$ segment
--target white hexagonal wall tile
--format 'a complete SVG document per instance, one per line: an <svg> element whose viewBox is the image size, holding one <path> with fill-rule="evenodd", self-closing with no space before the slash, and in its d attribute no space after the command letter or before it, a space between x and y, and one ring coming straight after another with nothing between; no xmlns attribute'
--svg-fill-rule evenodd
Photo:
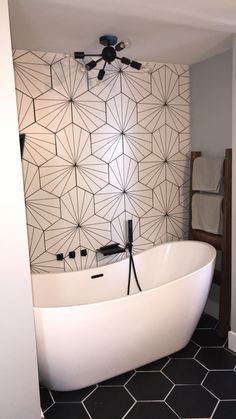
<svg viewBox="0 0 236 419"><path fill-rule="evenodd" d="M138 182L138 177L137 162L124 155L110 163L109 171L109 180L110 184L97 193L95 197L95 207L96 213L105 218L111 220L120 214L125 211L129 212L134 215L140 217L150 209L152 205L152 191L148 188Z"/></svg>
<svg viewBox="0 0 236 419"><path fill-rule="evenodd" d="M22 160L22 170L23 174L24 186L25 198L28 198L33 194L40 189L40 183L39 172L38 167L24 160Z"/></svg>
<svg viewBox="0 0 236 419"><path fill-rule="evenodd" d="M166 221L166 232L167 232L181 239L185 233L188 226L188 219L187 214L179 203L179 188L175 185L168 181L164 181L164 182L154 189L154 208L165 217Z"/></svg>
<svg viewBox="0 0 236 419"><path fill-rule="evenodd" d="M63 252L65 254L81 246L87 249L94 250L106 244L110 241L110 224L105 220L94 214L94 210L93 195L77 187L61 197L61 208L62 218L53 225L47 229L45 233L47 250L53 253Z"/></svg>
<svg viewBox="0 0 236 419"><path fill-rule="evenodd" d="M60 93L66 97L73 99L80 95L84 93L88 90L87 74L81 71L81 65L71 57L66 57L57 62L52 65L52 88Z"/></svg>
<svg viewBox="0 0 236 419"><path fill-rule="evenodd" d="M119 132L121 133L126 131L137 124L137 114L136 103L125 95L124 94L120 94L107 101L107 123L113 127Z"/></svg>
<svg viewBox="0 0 236 419"><path fill-rule="evenodd" d="M35 122L34 111L33 103L33 99L25 94L16 89L16 97L17 103L18 117L19 131L23 131L27 127Z"/></svg>
<svg viewBox="0 0 236 419"><path fill-rule="evenodd" d="M57 261L56 256L49 253L45 251L45 245L44 232L37 228L28 225L28 235L30 258L30 264L32 273L38 274L39 273L60 272L64 271L64 261Z"/></svg>
<svg viewBox="0 0 236 419"><path fill-rule="evenodd" d="M150 74L143 71L142 69L138 71L134 69L129 66L123 66L121 73L121 90L124 94L132 99L136 102L138 102L148 96L151 92L151 78Z"/></svg>
<svg viewBox="0 0 236 419"><path fill-rule="evenodd" d="M63 128L72 122L72 107L73 105L70 96L65 96L58 92L52 89L49 90L49 91L43 94L35 100L35 104L36 120L39 124L46 128L50 129L51 131L55 132Z"/></svg>
<svg viewBox="0 0 236 419"><path fill-rule="evenodd" d="M151 133L159 128L165 124L166 120L165 108L165 104L162 99L156 97L152 95L150 95L138 103L138 121L140 125L147 129Z"/></svg>
<svg viewBox="0 0 236 419"><path fill-rule="evenodd" d="M102 127L94 131L91 135L92 150L93 154L102 160L108 163L112 161L118 157L123 153L123 135L120 131L113 127L105 123Z"/></svg>
<svg viewBox="0 0 236 419"><path fill-rule="evenodd" d="M54 223L59 219L60 215L60 211L59 200L56 196L49 193L41 189L25 197L27 223L34 227L40 228L44 230Z"/></svg>
<svg viewBox="0 0 236 419"><path fill-rule="evenodd" d="M64 161L64 167L68 166L72 167L76 175L76 184L73 186L78 186L92 193L95 193L106 185L108 181L108 168L107 164L91 154L91 147L90 136L88 132L79 127L74 124L71 124L56 134L57 153Z"/></svg>
<svg viewBox="0 0 236 419"><path fill-rule="evenodd" d="M83 128L89 132L93 132L100 127L106 122L105 107L105 103L99 98L87 90L85 93L78 95L74 100L73 98L71 103L72 109L72 121Z"/></svg>
<svg viewBox="0 0 236 419"><path fill-rule="evenodd" d="M32 51L33 53L44 61L48 64L50 65L55 63L64 58L65 58L65 54L61 53L48 52L42 51Z"/></svg>
<svg viewBox="0 0 236 419"><path fill-rule="evenodd" d="M13 50L17 87L17 99L20 130L26 134L23 158L23 170L31 252L31 264L33 272L44 272L83 269L116 261L127 256L126 252L106 258L95 252L100 246L116 241L125 245L127 220L132 218L134 223L134 252L143 250L155 244L182 238L186 235L187 223L190 142L189 117L189 67L175 64L145 63L150 72L136 71L117 60L107 67L103 81L97 81L97 73L104 63L98 63L97 69L85 74L80 71L81 63L63 54L35 51ZM58 252L65 254L65 258L61 263L55 259ZM76 258L70 260L67 253L71 250L76 250ZM81 248L87 248L87 257L80 257Z"/></svg>
<svg viewBox="0 0 236 419"><path fill-rule="evenodd" d="M43 127L36 123L24 129L25 139L23 155L23 158L28 161L39 166L43 164L54 157L56 153L55 134Z"/></svg>
<svg viewBox="0 0 236 419"><path fill-rule="evenodd" d="M177 97L179 93L178 90L178 76L171 68L164 64L162 66L152 73L152 94L156 97L163 103L168 103Z"/></svg>
<svg viewBox="0 0 236 419"><path fill-rule="evenodd" d="M91 154L90 136L88 132L74 124L70 124L65 128L57 133L56 137L57 153L58 155L42 166L40 169L42 188L59 196L67 192L76 186L86 190L92 193L95 193L105 186L108 181L108 165Z"/></svg>
<svg viewBox="0 0 236 419"><path fill-rule="evenodd" d="M31 52L26 52L25 54L14 57L14 62L15 78L16 88L27 95L33 98L37 97L43 93L51 89L51 79L50 66L48 65L42 60L37 56Z"/></svg>
<svg viewBox="0 0 236 419"><path fill-rule="evenodd" d="M111 65L107 64L104 77L102 81L98 80L97 77L98 73L96 71L92 71L88 72L88 82L89 90L94 94L105 101L119 94L121 90L121 79L120 81L122 66L123 66L120 61L116 60L110 64ZM103 67L103 63L98 63L97 67L98 71Z"/></svg>

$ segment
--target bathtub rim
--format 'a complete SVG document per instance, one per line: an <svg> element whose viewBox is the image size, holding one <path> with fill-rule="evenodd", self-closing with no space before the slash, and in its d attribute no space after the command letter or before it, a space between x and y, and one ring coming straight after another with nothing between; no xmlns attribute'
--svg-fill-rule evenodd
<svg viewBox="0 0 236 419"><path fill-rule="evenodd" d="M212 250L212 256L207 263L196 270L192 271L185 275L175 279L174 280L149 289L120 297L107 300L99 301L90 303L76 304L69 305L63 306L62 305L58 306L33 306L34 311L45 310L51 310L56 309L65 310L78 308L90 306L92 305L95 306L106 303L112 303L116 301L118 302L129 297L136 297L144 293L146 294L160 287L164 287L169 286L175 282L180 281L189 277L194 273L199 273L213 262L216 258L217 253L215 247L208 243L202 241L188 240L182 240L180 241L163 243L161 244L145 250L136 254L138 254L147 252L156 247L160 247L165 246L172 243L186 243L186 242L202 244L208 248ZM114 265L124 261L124 259L113 263ZM98 267L97 267L87 269L95 270L99 268ZM105 266L111 266L112 264L108 264L101 267L102 268ZM40 274L33 274L36 276L40 276ZM64 274L65 272L60 272L60 274Z"/></svg>

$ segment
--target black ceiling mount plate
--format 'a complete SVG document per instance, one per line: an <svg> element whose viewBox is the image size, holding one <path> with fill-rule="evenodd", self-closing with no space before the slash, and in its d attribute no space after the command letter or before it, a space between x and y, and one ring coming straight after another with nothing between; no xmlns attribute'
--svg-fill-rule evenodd
<svg viewBox="0 0 236 419"><path fill-rule="evenodd" d="M109 46L118 44L117 43L118 39L115 35L104 35L99 38L100 45L101 44L105 46Z"/></svg>

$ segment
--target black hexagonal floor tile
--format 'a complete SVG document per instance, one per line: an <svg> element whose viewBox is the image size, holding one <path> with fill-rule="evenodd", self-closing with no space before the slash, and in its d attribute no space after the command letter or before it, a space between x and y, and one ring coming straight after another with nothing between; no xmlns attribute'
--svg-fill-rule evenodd
<svg viewBox="0 0 236 419"><path fill-rule="evenodd" d="M169 395L166 400L167 404L179 415L181 419L186 418L209 418L211 415L217 403L217 399L205 389L200 385L179 385L175 386Z"/></svg>
<svg viewBox="0 0 236 419"><path fill-rule="evenodd" d="M236 417L236 401L220 401L215 412L213 416L213 419L235 419Z"/></svg>
<svg viewBox="0 0 236 419"><path fill-rule="evenodd" d="M126 386L136 400L142 401L147 400L163 400L171 389L173 385L161 372L137 372L131 379Z"/></svg>
<svg viewBox="0 0 236 419"><path fill-rule="evenodd" d="M167 363L170 359L169 357L164 357L166 358L163 358L145 365L135 370L140 371L160 371Z"/></svg>
<svg viewBox="0 0 236 419"><path fill-rule="evenodd" d="M106 386L113 385L117 386L124 385L132 376L135 372L134 370L112 378L99 383L99 386Z"/></svg>
<svg viewBox="0 0 236 419"><path fill-rule="evenodd" d="M81 403L55 403L45 414L44 412L45 419L89 419L89 416Z"/></svg>
<svg viewBox="0 0 236 419"><path fill-rule="evenodd" d="M65 392L61 391L62 392L56 391L51 391L51 393L55 402L80 402L84 400L96 387L95 385L89 387L74 391L69 391Z"/></svg>
<svg viewBox="0 0 236 419"><path fill-rule="evenodd" d="M54 404L54 402L50 394L48 389L44 388L40 388L40 392L41 408L43 412L47 409Z"/></svg>
<svg viewBox="0 0 236 419"><path fill-rule="evenodd" d="M163 369L162 371L173 383L178 384L200 384L203 380L207 373L207 369L206 369L193 359L172 359Z"/></svg>
<svg viewBox="0 0 236 419"><path fill-rule="evenodd" d="M168 355L172 358L192 358L198 351L200 347L193 342L191 340L183 349L170 355Z"/></svg>
<svg viewBox="0 0 236 419"><path fill-rule="evenodd" d="M211 329L216 328L217 324L218 324L218 320L211 316L206 313L204 313L201 317L196 328L196 329L200 328L200 329L204 328L209 329L207 328Z"/></svg>
<svg viewBox="0 0 236 419"><path fill-rule="evenodd" d="M225 369L223 370L229 369L233 370L235 368L236 364L236 355L234 355L226 349L224 348L211 348L207 347L209 348L202 348L199 352L196 357L196 359L209 369L215 369L219 370L220 369Z"/></svg>
<svg viewBox="0 0 236 419"><path fill-rule="evenodd" d="M85 401L84 403L89 413L93 419L121 419L134 403L133 398L129 394L124 387L115 387L101 386L96 389Z"/></svg>
<svg viewBox="0 0 236 419"><path fill-rule="evenodd" d="M236 372L234 371L210 371L203 383L203 385L219 398L220 400L224 400L235 399L236 401Z"/></svg>
<svg viewBox="0 0 236 419"><path fill-rule="evenodd" d="M158 419L156 418L165 419L176 419L179 417L163 402L137 402L132 408L128 414L125 418L126 419Z"/></svg>
<svg viewBox="0 0 236 419"><path fill-rule="evenodd" d="M200 346L203 347L208 347L214 346L219 347L224 346L225 343L227 339L219 336L217 330L211 329L196 329L191 339Z"/></svg>

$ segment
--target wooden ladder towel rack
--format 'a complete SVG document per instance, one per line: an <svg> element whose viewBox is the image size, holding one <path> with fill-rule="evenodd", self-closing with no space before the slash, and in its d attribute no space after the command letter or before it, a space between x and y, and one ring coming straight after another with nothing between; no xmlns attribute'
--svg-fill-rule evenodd
<svg viewBox="0 0 236 419"><path fill-rule="evenodd" d="M219 270L215 269L213 281L220 286L219 318L219 335L223 337L227 335L230 325L231 299L231 219L232 197L232 149L226 149L223 170L223 175L224 195L222 204L223 224L223 230L222 234L213 234L205 231L192 228L192 211L191 207L192 197L194 193L200 191L192 191L192 175L194 159L201 156L201 151L195 151L191 152L191 160L190 165L191 169L190 174L190 194L189 217L189 239L192 240L204 241L214 246L217 250L221 251L222 256L221 263L221 269Z"/></svg>

